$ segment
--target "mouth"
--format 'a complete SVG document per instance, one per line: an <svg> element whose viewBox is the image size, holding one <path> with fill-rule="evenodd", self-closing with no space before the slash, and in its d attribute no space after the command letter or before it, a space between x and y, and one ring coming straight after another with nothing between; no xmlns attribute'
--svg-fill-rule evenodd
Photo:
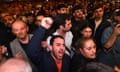
<svg viewBox="0 0 120 72"><path fill-rule="evenodd" d="M91 57L96 57L96 55L94 54L92 54Z"/></svg>
<svg viewBox="0 0 120 72"><path fill-rule="evenodd" d="M64 52L63 51L59 51L59 55L61 58L64 54Z"/></svg>

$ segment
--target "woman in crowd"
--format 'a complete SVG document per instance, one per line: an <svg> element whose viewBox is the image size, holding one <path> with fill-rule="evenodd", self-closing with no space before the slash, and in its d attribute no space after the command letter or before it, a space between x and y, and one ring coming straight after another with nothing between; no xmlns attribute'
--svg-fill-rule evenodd
<svg viewBox="0 0 120 72"><path fill-rule="evenodd" d="M94 40L91 38L82 38L76 43L77 51L72 58L71 65L71 71L74 72L78 70L78 68L80 68L81 66L81 68L85 65L90 62L93 62L97 60L95 60L96 58L96 46Z"/></svg>

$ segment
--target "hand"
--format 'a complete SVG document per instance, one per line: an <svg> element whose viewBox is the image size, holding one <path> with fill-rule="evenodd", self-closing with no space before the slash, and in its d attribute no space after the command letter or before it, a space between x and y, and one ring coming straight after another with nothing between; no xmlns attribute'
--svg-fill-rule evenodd
<svg viewBox="0 0 120 72"><path fill-rule="evenodd" d="M0 47L0 54L5 54L7 51L7 47L3 45L1 46Z"/></svg>
<svg viewBox="0 0 120 72"><path fill-rule="evenodd" d="M14 56L14 57L18 59L24 59L24 57L22 53L20 52L18 53Z"/></svg>
<svg viewBox="0 0 120 72"><path fill-rule="evenodd" d="M118 25L115 25L114 29L113 34L117 36L120 35L120 24L116 24Z"/></svg>
<svg viewBox="0 0 120 72"><path fill-rule="evenodd" d="M46 29L48 29L52 26L53 22L52 18L48 17L44 17L46 18L43 18L41 22L41 26L45 28Z"/></svg>
<svg viewBox="0 0 120 72"><path fill-rule="evenodd" d="M115 72L120 72L120 67L119 69L116 65L114 68Z"/></svg>

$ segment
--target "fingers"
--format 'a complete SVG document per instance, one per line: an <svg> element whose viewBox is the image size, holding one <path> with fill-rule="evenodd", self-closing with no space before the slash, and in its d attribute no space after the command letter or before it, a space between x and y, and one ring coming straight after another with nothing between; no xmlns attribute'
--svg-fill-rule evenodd
<svg viewBox="0 0 120 72"><path fill-rule="evenodd" d="M3 45L1 47L0 45L0 50L1 54L5 54L7 51L7 47Z"/></svg>
<svg viewBox="0 0 120 72"><path fill-rule="evenodd" d="M120 72L120 67L119 69L116 65L114 68L115 72Z"/></svg>
<svg viewBox="0 0 120 72"><path fill-rule="evenodd" d="M24 59L24 57L22 53L20 52L18 52L15 56L15 58L20 59Z"/></svg>
<svg viewBox="0 0 120 72"><path fill-rule="evenodd" d="M53 21L52 18L48 17L46 17L42 19L41 26L47 29L49 29L52 25Z"/></svg>

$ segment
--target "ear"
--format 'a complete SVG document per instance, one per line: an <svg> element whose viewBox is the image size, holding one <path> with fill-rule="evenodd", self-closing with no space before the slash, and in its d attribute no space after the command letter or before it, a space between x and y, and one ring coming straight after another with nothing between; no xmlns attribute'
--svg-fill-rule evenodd
<svg viewBox="0 0 120 72"><path fill-rule="evenodd" d="M63 29L64 28L63 25L60 25L60 29Z"/></svg>
<svg viewBox="0 0 120 72"><path fill-rule="evenodd" d="M60 13L60 10L57 10L57 13Z"/></svg>
<svg viewBox="0 0 120 72"><path fill-rule="evenodd" d="M82 48L79 48L80 53L82 54L83 52Z"/></svg>
<svg viewBox="0 0 120 72"><path fill-rule="evenodd" d="M73 13L73 16L75 16L75 13Z"/></svg>
<svg viewBox="0 0 120 72"><path fill-rule="evenodd" d="M14 33L13 28L12 30L13 35Z"/></svg>
<svg viewBox="0 0 120 72"><path fill-rule="evenodd" d="M52 50L52 45L49 45L49 48L51 52Z"/></svg>

